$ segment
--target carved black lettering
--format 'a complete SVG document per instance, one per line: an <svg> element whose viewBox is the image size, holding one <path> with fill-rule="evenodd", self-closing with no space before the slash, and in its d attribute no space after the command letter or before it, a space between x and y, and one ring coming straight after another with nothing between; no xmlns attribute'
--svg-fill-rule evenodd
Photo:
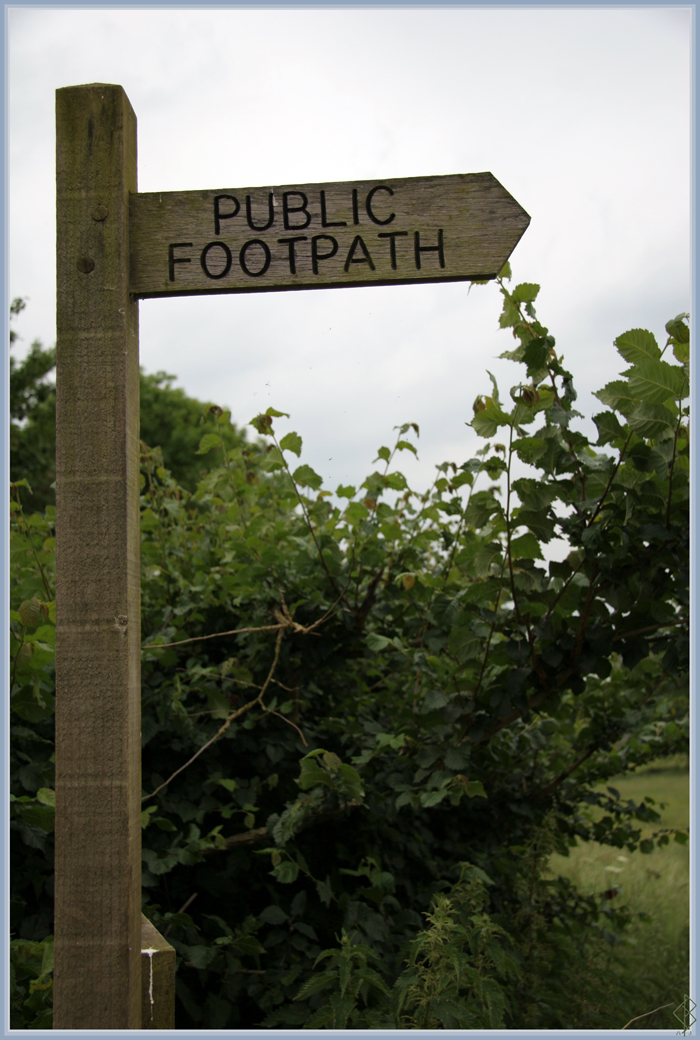
<svg viewBox="0 0 700 1040"><path fill-rule="evenodd" d="M358 189L354 188L352 191L353 225L359 225L360 221L359 219L358 198Z"/></svg>
<svg viewBox="0 0 700 1040"><path fill-rule="evenodd" d="M308 201L306 195L302 192L289 191L283 193L283 218L284 230L300 230L308 227L311 221L311 216L307 209L308 205ZM294 213L305 213L305 219L303 223L289 223L289 216ZM289 200L294 196L302 200L301 205L297 206L290 205Z"/></svg>
<svg viewBox="0 0 700 1040"><path fill-rule="evenodd" d="M292 238L285 238L277 240L279 244L288 244L289 254L288 258L289 260L290 274L296 274L296 260L295 243L304 241L308 241L307 236L297 236Z"/></svg>
<svg viewBox="0 0 700 1040"><path fill-rule="evenodd" d="M326 235L318 235L312 237L311 243L312 251L312 268L314 274L319 274L318 261L328 259L334 256L338 250L338 243L334 237ZM324 253L318 252L318 243L322 240L332 243L330 251Z"/></svg>
<svg viewBox="0 0 700 1040"><path fill-rule="evenodd" d="M220 224L221 220L230 219L236 216L240 209L240 204L235 196L224 194L214 196L214 213L215 235L220 235ZM221 212L221 200L227 200L235 204L235 209L231 212Z"/></svg>
<svg viewBox="0 0 700 1040"><path fill-rule="evenodd" d="M328 222L327 217L325 191L321 189L320 193L321 211L321 223L323 228L332 227L343 227L348 225L345 221L333 222Z"/></svg>
<svg viewBox="0 0 700 1040"><path fill-rule="evenodd" d="M373 214L372 205L372 201L375 194L379 191L384 191L393 196L394 192L391 188L383 185L378 185L371 189L367 196L365 206L367 214L374 223L380 225L386 225L392 222L396 214L392 212L388 218L384 219L380 219Z"/></svg>
<svg viewBox="0 0 700 1040"><path fill-rule="evenodd" d="M438 242L437 246L420 246L420 234L417 230L414 234L414 243L415 263L416 269L421 270L421 253L430 252L437 252L439 257L439 263L441 268L445 267L443 240L443 229L438 229Z"/></svg>
<svg viewBox="0 0 700 1040"><path fill-rule="evenodd" d="M232 255L230 249L224 242L218 241L214 241L205 246L201 254L200 261L202 269L207 277L211 279L219 279L225 277L230 271L232 260ZM220 250L224 253L223 260L224 267L219 271L209 269L209 255L212 250Z"/></svg>
<svg viewBox="0 0 700 1040"><path fill-rule="evenodd" d="M176 258L174 255L174 249L181 248L193 247L191 242L185 243L173 243L168 245L169 271L169 281L175 282L174 265L180 263L191 263L191 258Z"/></svg>
<svg viewBox="0 0 700 1040"><path fill-rule="evenodd" d="M254 239L247 242L243 245L240 251L239 258L240 265L243 271L251 277L259 277L265 274L270 265L271 259L270 249L264 241L259 239ZM264 256L262 267L258 270L252 270L248 267L246 258L248 250L253 246L258 246L262 249Z"/></svg>
<svg viewBox="0 0 700 1040"><path fill-rule="evenodd" d="M344 269L346 273L349 271L349 264L368 263L372 271L375 271L375 266L367 248L361 236L356 235L351 245L345 264ZM355 257L355 251L359 248L363 255L360 257Z"/></svg>
<svg viewBox="0 0 700 1040"><path fill-rule="evenodd" d="M390 242L390 248L391 266L393 270L397 270L397 263L395 239L401 236L407 236L409 232L401 231L396 232L386 233L378 233L378 238L387 238Z"/></svg>
<svg viewBox="0 0 700 1040"><path fill-rule="evenodd" d="M268 196L268 218L265 224L257 225L253 222L251 208L251 195L246 195L246 216L248 225L251 230L264 231L271 227L274 221L274 201L273 194L271 191Z"/></svg>

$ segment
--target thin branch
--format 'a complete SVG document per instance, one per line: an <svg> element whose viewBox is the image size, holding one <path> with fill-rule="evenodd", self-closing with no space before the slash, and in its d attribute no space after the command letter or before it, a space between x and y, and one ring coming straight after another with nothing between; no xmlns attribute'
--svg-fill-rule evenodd
<svg viewBox="0 0 700 1040"><path fill-rule="evenodd" d="M11 689L14 688L16 671L18 663L19 655L24 644L26 626L23 625L18 649L13 659L13 663L11 681Z"/></svg>
<svg viewBox="0 0 700 1040"><path fill-rule="evenodd" d="M588 529L594 522L600 511L609 491L613 481L621 465L630 440L633 434L631 430L620 453L619 459L614 467L607 484L593 514L585 524Z"/></svg>
<svg viewBox="0 0 700 1040"><path fill-rule="evenodd" d="M247 831L237 833L224 839L224 845L209 846L201 850L200 854L206 858L220 852L226 852L238 847L262 844L271 838L267 828L263 827ZM343 817L347 811L360 808L362 804L353 800L342 804L336 809L320 812L306 819L298 830L303 831L339 818Z"/></svg>
<svg viewBox="0 0 700 1040"><path fill-rule="evenodd" d="M680 618L673 621L668 621L662 622L636 630L616 634L613 639L613 642L629 638L652 633L668 627L686 624L688 620L687 618Z"/></svg>
<svg viewBox="0 0 700 1040"><path fill-rule="evenodd" d="M308 744L302 732L297 725L289 719L277 712L268 708L264 710L269 714L274 715L294 728L298 733L305 747L308 747Z"/></svg>
<svg viewBox="0 0 700 1040"><path fill-rule="evenodd" d="M180 909L177 913L179 914L184 913L187 909L197 897L198 893L194 892L187 900ZM166 938L173 926L171 922L163 933L163 938Z"/></svg>
<svg viewBox="0 0 700 1040"><path fill-rule="evenodd" d="M568 578L565 581L561 589L546 614L544 620L548 620L556 608L561 599L568 589L574 578L582 568L585 561L585 556L584 556Z"/></svg>
<svg viewBox="0 0 700 1040"><path fill-rule="evenodd" d="M279 453L300 505L307 525L317 550L322 565L333 588L340 598L343 596L329 570L322 550L318 541L305 503L300 493L296 483L274 433L269 432Z"/></svg>
<svg viewBox="0 0 700 1040"><path fill-rule="evenodd" d="M224 632L190 638L170 643L162 644L150 643L142 645L142 649L159 649L173 647L175 646L238 634L269 631L276 631L283 627L287 627L286 623L267 626L241 628Z"/></svg>
<svg viewBox="0 0 700 1040"><path fill-rule="evenodd" d="M245 627L218 633L195 637L164 644L152 643L142 644L141 649L161 649L239 634L274 631L286 628L291 628L296 632L302 634L311 634L331 616L342 597L342 594L332 605L321 618L309 626L305 626L293 621L287 610L282 614L275 612L275 616L280 619L276 624L267 626Z"/></svg>
<svg viewBox="0 0 700 1040"><path fill-rule="evenodd" d="M666 1005L661 1006L649 1012L631 1019L622 1029L626 1029L630 1025L635 1022L641 1019L649 1016L655 1013L660 1010L673 1006L673 1002Z"/></svg>
<svg viewBox="0 0 700 1040"><path fill-rule="evenodd" d="M182 766L178 769L163 783L150 794L145 796L141 799L142 803L153 797L172 782L172 780L190 765L207 749L221 737L235 719L257 705L261 706L267 711L262 703L262 699L270 683L279 658L281 643L284 632L284 628L280 626L276 641L274 658L267 677L257 697L252 701L232 712L214 736L208 741Z"/></svg>
<svg viewBox="0 0 700 1040"><path fill-rule="evenodd" d="M558 787L581 765L598 749L595 743L568 769L562 773L553 780L544 788L534 794L534 800L538 800L545 797L553 792Z"/></svg>
<svg viewBox="0 0 700 1040"><path fill-rule="evenodd" d="M671 461L669 465L669 474L668 478L669 484L669 488L666 512L666 525L667 531L670 527L670 517L672 498L672 485L677 446L678 438L683 416L681 404L679 400L679 416L674 437L673 449Z"/></svg>

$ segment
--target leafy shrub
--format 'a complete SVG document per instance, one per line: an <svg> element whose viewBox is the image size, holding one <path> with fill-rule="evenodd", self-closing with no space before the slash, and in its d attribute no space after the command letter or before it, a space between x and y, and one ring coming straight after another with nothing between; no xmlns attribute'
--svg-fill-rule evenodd
<svg viewBox="0 0 700 1040"><path fill-rule="evenodd" d="M443 463L430 490L415 494L393 464L402 451L416 452L417 426L406 423L361 488L338 487L335 500L311 467L290 461L302 451L298 434L276 438L274 408L252 421L263 442L229 444L230 415L212 405L198 452L209 468L192 492L177 484L158 450L142 450L142 683L144 911L177 949L178 1027L618 1028L629 1017L606 955L623 941L630 909L610 907L605 895L582 897L565 879L545 880L547 857L591 839L629 850L687 840L685 831L640 832L659 819L650 798L638 804L599 782L688 746L688 327L685 314L669 322L663 351L649 332L632 329L615 342L629 368L600 392L595 445L577 429L573 380L534 309L537 285L509 287L503 271L501 327L511 328L518 344L508 355L526 370L505 404L496 386L476 399L471 424L486 443L474 459ZM52 514L24 517L17 482L13 517L13 926L20 939L38 943L51 932L52 640ZM557 539L569 548L565 560L545 559Z"/></svg>

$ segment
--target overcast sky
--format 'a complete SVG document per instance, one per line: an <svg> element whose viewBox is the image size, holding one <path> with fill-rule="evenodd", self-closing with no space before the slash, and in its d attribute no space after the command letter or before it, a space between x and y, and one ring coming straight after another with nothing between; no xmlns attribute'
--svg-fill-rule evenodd
<svg viewBox="0 0 700 1040"><path fill-rule="evenodd" d="M503 9L372 8L328 9L45 9L9 10L10 294L30 300L15 329L29 341L55 341L55 254L54 91L59 87L98 81L123 85L138 118L139 190L146 192L421 176L490 171L531 215L531 224L511 258L515 280L542 284L537 316L548 325L576 378L582 411L591 416L597 407L591 394L624 367L611 342L630 327L646 327L662 339L666 320L690 308L690 10L681 8ZM438 462L466 460L480 446L468 428L474 397L489 388L488 368L498 377L503 396L520 378L520 367L495 358L514 345L509 333L499 330L500 297L497 287L454 283L141 301L141 363L148 373L164 369L191 395L227 406L241 425L270 405L292 414L278 429L296 429L304 439L303 460L323 474L326 488L363 481L381 444L391 444L393 426L407 421L420 423L419 462L407 458L404 472L416 487L428 486Z"/></svg>

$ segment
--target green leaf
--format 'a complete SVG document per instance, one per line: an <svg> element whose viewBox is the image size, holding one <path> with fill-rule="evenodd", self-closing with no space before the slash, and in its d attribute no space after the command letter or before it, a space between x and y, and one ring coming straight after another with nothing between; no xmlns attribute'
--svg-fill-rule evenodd
<svg viewBox="0 0 700 1040"><path fill-rule="evenodd" d="M41 603L35 596L31 600L22 602L19 608L19 616L22 623L26 628L35 628L42 614Z"/></svg>
<svg viewBox="0 0 700 1040"><path fill-rule="evenodd" d="M153 817L152 821L160 830L168 832L173 832L177 831L177 827L168 819L161 817Z"/></svg>
<svg viewBox="0 0 700 1040"><path fill-rule="evenodd" d="M690 356L690 352L689 343L685 342L678 342L674 340L673 343L673 354L678 361L682 363L688 363Z"/></svg>
<svg viewBox="0 0 700 1040"><path fill-rule="evenodd" d="M289 418L289 414L278 411L270 407L264 414L260 414L252 419L249 424L253 426L257 432L264 435L272 433L273 427L272 421L273 417L285 417Z"/></svg>
<svg viewBox="0 0 700 1040"><path fill-rule="evenodd" d="M355 487L351 486L347 486L339 485L336 491L337 496L343 498L352 499L356 493Z"/></svg>
<svg viewBox="0 0 700 1040"><path fill-rule="evenodd" d="M485 438L489 438L495 435L500 426L510 426L510 418L490 396L482 400L480 398L475 406L475 414L470 424L478 435Z"/></svg>
<svg viewBox="0 0 700 1040"><path fill-rule="evenodd" d="M285 884L293 883L297 879L299 872L299 865L291 860L285 859L275 867L269 873L277 879L280 883Z"/></svg>
<svg viewBox="0 0 700 1040"><path fill-rule="evenodd" d="M294 471L293 478L296 483L302 487L307 486L316 491L322 487L323 480L309 465L302 465Z"/></svg>
<svg viewBox="0 0 700 1040"><path fill-rule="evenodd" d="M399 440L396 446L397 450L408 450L417 456L417 450L415 446L411 443L403 440Z"/></svg>
<svg viewBox="0 0 700 1040"><path fill-rule="evenodd" d="M620 336L613 342L621 356L630 364L635 365L646 360L658 360L662 355L654 337L650 332L640 329L633 329Z"/></svg>
<svg viewBox="0 0 700 1040"><path fill-rule="evenodd" d="M533 534L529 532L513 539L510 545L512 559L543 559L543 557L537 537Z"/></svg>
<svg viewBox="0 0 700 1040"><path fill-rule="evenodd" d="M261 464L264 469L268 471L272 471L285 468L285 461L281 451L276 446L272 446L265 456Z"/></svg>
<svg viewBox="0 0 700 1040"><path fill-rule="evenodd" d="M369 649L375 652L379 652L386 648L392 642L389 638L376 632L368 632L365 637L365 641Z"/></svg>
<svg viewBox="0 0 700 1040"><path fill-rule="evenodd" d="M47 788L39 788L36 794L37 801L44 805L55 808L55 791Z"/></svg>
<svg viewBox="0 0 700 1040"><path fill-rule="evenodd" d="M280 440L280 448L282 451L289 450L299 457L301 453L302 443L302 439L296 432L289 432Z"/></svg>
<svg viewBox="0 0 700 1040"><path fill-rule="evenodd" d="M377 454L377 458L387 461L390 459L391 453L389 447L379 447Z"/></svg>
<svg viewBox="0 0 700 1040"><path fill-rule="evenodd" d="M386 476L385 481L387 487L393 490L405 490L407 487L407 483L403 474L397 471L396 472L390 473Z"/></svg>
<svg viewBox="0 0 700 1040"><path fill-rule="evenodd" d="M630 427L640 437L647 439L657 439L665 435L674 434L677 424L677 418L665 405L644 403L640 405L627 416Z"/></svg>
<svg viewBox="0 0 700 1040"><path fill-rule="evenodd" d="M629 383L625 380L615 380L608 383L603 389L593 393L603 404L618 411L625 415L636 407L638 403L638 398L632 392Z"/></svg>
<svg viewBox="0 0 700 1040"><path fill-rule="evenodd" d="M344 515L350 522L355 523L365 519L369 516L369 511L363 503L359 502L350 502L345 510Z"/></svg>
<svg viewBox="0 0 700 1040"><path fill-rule="evenodd" d="M301 760L301 772L299 777L295 781L302 790L308 790L318 785L331 786L331 782L329 774L307 756Z"/></svg>
<svg viewBox="0 0 700 1040"><path fill-rule="evenodd" d="M560 497L560 490L556 485L529 478L520 478L512 482L512 487L517 493L524 508L534 511L544 510L554 501Z"/></svg>
<svg viewBox="0 0 700 1040"><path fill-rule="evenodd" d="M670 398L681 399L686 397L689 391L688 382L683 370L664 361L645 360L623 374L627 376L631 394L635 399L654 404L659 404Z"/></svg>
<svg viewBox="0 0 700 1040"><path fill-rule="evenodd" d="M613 412L609 411L597 414L592 418L598 430L598 438L597 445L600 446L625 439L626 435L624 429Z"/></svg>
<svg viewBox="0 0 700 1040"><path fill-rule="evenodd" d="M547 449L547 443L543 438L535 437L522 437L514 442L513 447L514 451L523 462L532 465L546 453Z"/></svg>
<svg viewBox="0 0 700 1040"><path fill-rule="evenodd" d="M530 378L541 373L546 369L546 365L549 358L553 342L552 336L534 338L527 343L523 352L522 360L527 366L527 371Z"/></svg>
<svg viewBox="0 0 700 1040"><path fill-rule="evenodd" d="M421 792L419 797L420 805L424 807L431 807L440 803L450 794L446 789Z"/></svg>
<svg viewBox="0 0 700 1040"><path fill-rule="evenodd" d="M515 302L522 303L534 302L540 290L540 285L533 283L519 283L512 292L512 297Z"/></svg>
<svg viewBox="0 0 700 1040"><path fill-rule="evenodd" d="M350 800L361 801L364 797L364 787L361 778L355 769L351 766L345 763L340 763L337 770L342 782L342 788Z"/></svg>
<svg viewBox="0 0 700 1040"><path fill-rule="evenodd" d="M222 444L222 440L220 435L212 432L206 434L201 438L198 451L195 453L198 455L202 455L208 453L213 448L221 448Z"/></svg>
<svg viewBox="0 0 700 1040"><path fill-rule="evenodd" d="M482 783L480 780L468 781L466 792L468 797L479 797L488 798Z"/></svg>
<svg viewBox="0 0 700 1040"><path fill-rule="evenodd" d="M421 713L427 713L441 708L448 704L448 699L444 693L438 689L433 689L428 691L424 698L423 702L420 709Z"/></svg>
<svg viewBox="0 0 700 1040"><path fill-rule="evenodd" d="M326 907L329 907L333 897L333 893L329 876L327 876L325 881L320 880L316 880L316 890L320 900Z"/></svg>
<svg viewBox="0 0 700 1040"><path fill-rule="evenodd" d="M687 322L690 316L686 311L667 322L665 328L669 336L675 340L680 344L689 344L690 332Z"/></svg>
<svg viewBox="0 0 700 1040"><path fill-rule="evenodd" d="M267 907L258 915L258 919L264 923L272 925L281 925L289 919L289 915L280 907L274 904L272 904Z"/></svg>

